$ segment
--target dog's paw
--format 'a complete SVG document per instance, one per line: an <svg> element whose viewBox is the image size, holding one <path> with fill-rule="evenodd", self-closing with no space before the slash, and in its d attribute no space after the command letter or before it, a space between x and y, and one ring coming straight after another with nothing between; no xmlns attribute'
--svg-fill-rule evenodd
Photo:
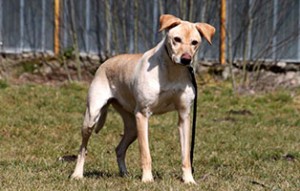
<svg viewBox="0 0 300 191"><path fill-rule="evenodd" d="M129 177L130 176L128 172L126 170L125 172L121 171L120 173L119 171L119 175L122 177Z"/></svg>
<svg viewBox="0 0 300 191"><path fill-rule="evenodd" d="M148 177L150 178L146 177L148 178L143 177L142 180L143 183L149 183L154 181L155 180L151 177L152 178Z"/></svg>
<svg viewBox="0 0 300 191"><path fill-rule="evenodd" d="M83 175L82 174L78 174L74 173L69 177L72 179L78 180L83 178Z"/></svg>
<svg viewBox="0 0 300 191"><path fill-rule="evenodd" d="M182 177L182 181L186 184L197 184L194 179L193 177L192 170L191 168L183 168L182 170L183 172Z"/></svg>
<svg viewBox="0 0 300 191"><path fill-rule="evenodd" d="M186 184L197 184L194 179L191 173L188 171L189 172L185 172L182 177L183 182Z"/></svg>
<svg viewBox="0 0 300 191"><path fill-rule="evenodd" d="M183 182L186 184L190 184L197 185L197 184L193 178L191 179L183 179Z"/></svg>
<svg viewBox="0 0 300 191"><path fill-rule="evenodd" d="M151 172L147 173L143 173L142 180L143 183L153 182L154 180Z"/></svg>

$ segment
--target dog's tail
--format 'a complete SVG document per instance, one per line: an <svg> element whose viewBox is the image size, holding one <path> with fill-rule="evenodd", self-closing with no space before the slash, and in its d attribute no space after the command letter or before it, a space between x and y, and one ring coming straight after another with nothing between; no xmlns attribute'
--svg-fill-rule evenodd
<svg viewBox="0 0 300 191"><path fill-rule="evenodd" d="M95 132L96 134L99 133L99 132L103 127L107 117L108 107L109 107L109 103L107 103L107 104L103 106L100 113L101 113L101 114L95 128Z"/></svg>

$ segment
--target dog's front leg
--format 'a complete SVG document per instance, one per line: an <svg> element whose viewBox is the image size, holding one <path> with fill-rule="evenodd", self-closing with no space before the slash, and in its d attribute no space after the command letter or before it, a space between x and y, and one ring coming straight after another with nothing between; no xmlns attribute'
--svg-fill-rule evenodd
<svg viewBox="0 0 300 191"><path fill-rule="evenodd" d="M136 117L136 121L138 136L138 140L140 153L140 157L142 170L142 182L152 182L153 180L151 165L151 158L149 146L148 135L148 115L140 112L136 112L135 117Z"/></svg>
<svg viewBox="0 0 300 191"><path fill-rule="evenodd" d="M185 184L186 183L195 183L194 179L192 175L192 172L190 160L190 120L189 111L185 109L180 111L179 112L179 118L178 125L180 136L181 149L182 157L182 167L183 173L182 178Z"/></svg>

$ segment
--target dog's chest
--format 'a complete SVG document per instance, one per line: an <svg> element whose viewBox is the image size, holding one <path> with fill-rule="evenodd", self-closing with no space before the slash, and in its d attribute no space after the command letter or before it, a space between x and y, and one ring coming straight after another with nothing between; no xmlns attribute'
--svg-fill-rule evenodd
<svg viewBox="0 0 300 191"><path fill-rule="evenodd" d="M177 110L182 107L189 107L193 101L194 97L194 89L192 85L188 71L186 68L178 66L169 66L161 64L157 64L154 59L154 61L145 62L137 67L134 77L133 84L134 96L137 104L135 109L142 111L145 111L149 114L159 114L175 110Z"/></svg>
<svg viewBox="0 0 300 191"><path fill-rule="evenodd" d="M157 86L155 89L153 86L144 92L143 95L142 107L146 108L148 111L154 114L159 114L164 113L175 110L182 106L186 106L188 107L193 100L194 98L194 92L193 88L189 85L185 84L169 84L165 86Z"/></svg>
<svg viewBox="0 0 300 191"><path fill-rule="evenodd" d="M176 108L176 104L177 106L180 97L184 91L183 89L175 88L171 88L169 89L162 89L159 93L157 98L158 99L153 102L152 107L153 113L163 113L177 109Z"/></svg>

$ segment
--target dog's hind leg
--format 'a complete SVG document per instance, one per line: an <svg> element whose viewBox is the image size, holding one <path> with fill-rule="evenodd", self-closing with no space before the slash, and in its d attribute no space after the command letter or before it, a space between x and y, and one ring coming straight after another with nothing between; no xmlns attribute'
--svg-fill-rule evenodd
<svg viewBox="0 0 300 191"><path fill-rule="evenodd" d="M95 132L95 133L99 133L99 132L103 127L106 120L107 114L108 111L107 111L110 104L108 102L107 104L103 106L101 110L100 109L101 114L98 121L96 125Z"/></svg>
<svg viewBox="0 0 300 191"><path fill-rule="evenodd" d="M124 126L124 134L119 144L116 149L117 160L120 174L121 176L125 176L128 174L126 166L125 161L126 152L131 143L132 143L136 140L137 136L137 132L136 125L135 116L132 114L126 111L122 108L121 107L114 104L114 108L119 112L123 120Z"/></svg>
<svg viewBox="0 0 300 191"><path fill-rule="evenodd" d="M104 91L107 90L104 86L99 85L99 83L94 83L96 84L92 84L89 93L88 102L83 125L81 132L82 136L82 141L75 169L71 177L76 179L84 177L83 176L83 171L85 159L87 152L87 147L88 141L92 133L94 127L96 123L98 123L99 119L102 114L101 112L103 107L106 111L105 107L107 107L107 101L109 100L110 96L109 91ZM98 90L103 90L101 91Z"/></svg>
<svg viewBox="0 0 300 191"><path fill-rule="evenodd" d="M82 142L80 148L79 154L77 158L77 161L75 169L71 177L72 178L76 179L83 178L83 171L85 159L87 152L87 147L88 141L90 137L93 130L93 125L91 126L89 126L86 122L89 117L89 113L88 108L85 115L85 117L84 124L81 131L82 137Z"/></svg>

